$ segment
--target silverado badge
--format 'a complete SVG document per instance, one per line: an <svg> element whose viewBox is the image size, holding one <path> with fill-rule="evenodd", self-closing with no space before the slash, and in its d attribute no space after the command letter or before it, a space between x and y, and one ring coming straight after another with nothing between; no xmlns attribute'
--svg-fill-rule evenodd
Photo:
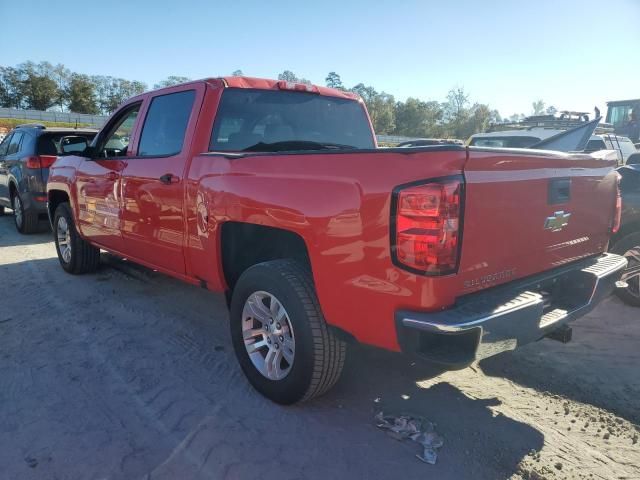
<svg viewBox="0 0 640 480"><path fill-rule="evenodd" d="M560 231L568 225L569 219L571 215L570 213L566 213L563 211L558 211L551 216L546 218L544 226L544 229L554 232Z"/></svg>

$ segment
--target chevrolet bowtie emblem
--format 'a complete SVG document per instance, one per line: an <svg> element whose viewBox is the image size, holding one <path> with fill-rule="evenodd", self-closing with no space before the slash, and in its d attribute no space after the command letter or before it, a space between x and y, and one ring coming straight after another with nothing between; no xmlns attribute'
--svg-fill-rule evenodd
<svg viewBox="0 0 640 480"><path fill-rule="evenodd" d="M552 232L560 231L568 225L569 219L571 215L570 213L566 213L563 211L559 211L554 213L554 215L546 218L544 226L544 229L554 231Z"/></svg>

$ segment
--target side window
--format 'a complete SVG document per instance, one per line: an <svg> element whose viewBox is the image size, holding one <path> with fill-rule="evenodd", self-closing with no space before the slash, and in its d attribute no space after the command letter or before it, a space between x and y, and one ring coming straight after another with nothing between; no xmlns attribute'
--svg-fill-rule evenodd
<svg viewBox="0 0 640 480"><path fill-rule="evenodd" d="M24 134L20 132L15 132L17 133L14 133L9 144L7 152L7 155L11 155L17 153L20 149L20 145L22 138Z"/></svg>
<svg viewBox="0 0 640 480"><path fill-rule="evenodd" d="M11 135L7 135L0 144L0 156L3 156L7 154L7 153L11 138Z"/></svg>
<svg viewBox="0 0 640 480"><path fill-rule="evenodd" d="M139 112L141 104L139 103L130 107L121 114L115 121L111 127L100 141L97 149L99 156L109 158L113 157L126 156L128 147L137 116Z"/></svg>
<svg viewBox="0 0 640 480"><path fill-rule="evenodd" d="M183 145L185 133L195 98L195 90L181 92L154 97L149 108L141 133L138 152L138 156L168 156L175 155L181 152Z"/></svg>

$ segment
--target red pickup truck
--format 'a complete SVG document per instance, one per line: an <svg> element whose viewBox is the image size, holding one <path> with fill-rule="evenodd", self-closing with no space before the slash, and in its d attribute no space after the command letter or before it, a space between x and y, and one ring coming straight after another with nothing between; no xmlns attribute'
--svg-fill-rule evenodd
<svg viewBox="0 0 640 480"><path fill-rule="evenodd" d="M203 80L146 93L125 102L81 155L60 157L51 168L48 185L48 206L60 263L67 272L79 275L97 268L100 248L201 287L227 293L233 344L240 365L253 386L273 401L288 404L324 393L339 379L348 343L359 342L414 355L453 368L462 368L481 358L548 336L566 335L568 322L582 315L614 289L627 262L623 257L605 253L620 212L615 163L587 155L530 150L475 148L453 145L389 149L378 148L364 103L353 93L280 81L235 77Z"/></svg>

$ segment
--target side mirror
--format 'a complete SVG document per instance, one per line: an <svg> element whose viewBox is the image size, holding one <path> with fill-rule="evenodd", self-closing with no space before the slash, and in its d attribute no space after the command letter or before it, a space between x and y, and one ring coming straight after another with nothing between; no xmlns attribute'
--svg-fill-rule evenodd
<svg viewBox="0 0 640 480"><path fill-rule="evenodd" d="M87 150L88 146L88 142L86 138L81 136L66 136L61 138L60 143L60 149L62 154L71 154L78 153L82 154Z"/></svg>

